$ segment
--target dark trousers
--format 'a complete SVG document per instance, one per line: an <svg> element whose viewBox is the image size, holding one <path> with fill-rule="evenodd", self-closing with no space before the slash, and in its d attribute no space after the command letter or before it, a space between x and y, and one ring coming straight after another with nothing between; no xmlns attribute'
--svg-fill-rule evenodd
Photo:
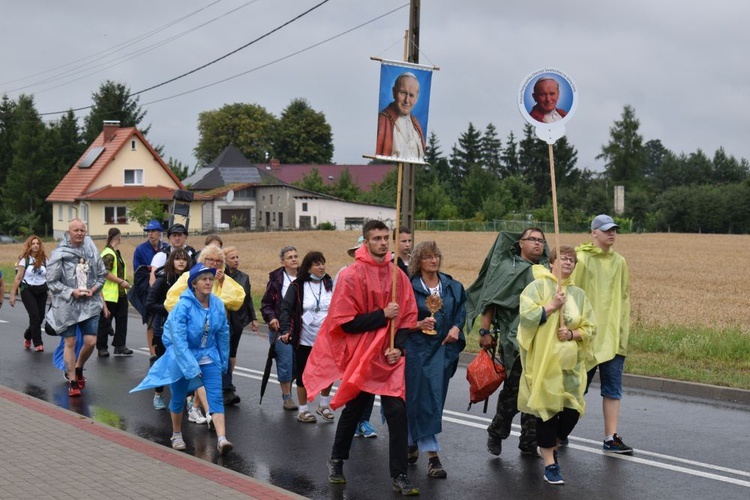
<svg viewBox="0 0 750 500"><path fill-rule="evenodd" d="M407 474L407 463L408 445L406 409L404 400L398 397L386 396L381 396L381 401L389 431L389 464L390 474L392 479L401 474ZM356 428L362 416L365 409L373 395L365 392L360 392L357 397L347 403L343 410L338 423L331 455L331 459L348 459L351 446Z"/></svg>
<svg viewBox="0 0 750 500"><path fill-rule="evenodd" d="M546 422L536 417L536 424L537 440L540 447L545 448L551 448L557 445L557 439L561 441L568 437L578 422L580 415L578 411L569 408L565 408Z"/></svg>
<svg viewBox="0 0 750 500"><path fill-rule="evenodd" d="M26 285L21 293L21 298L25 308L29 317L29 327L24 333L25 340L32 340L35 347L43 344L41 332L41 328L46 309L47 295L48 289L46 284L35 286Z"/></svg>
<svg viewBox="0 0 750 500"><path fill-rule="evenodd" d="M114 335L112 343L112 347L120 347L126 345L128 309L128 300L126 295L120 295L117 302L105 302L110 313L110 317L106 318L102 312L100 315L96 346L97 349L108 349L108 337L113 334ZM113 333L112 323L113 318L115 322L115 328Z"/></svg>
<svg viewBox="0 0 750 500"><path fill-rule="evenodd" d="M230 359L236 358L239 343L242 336L243 330L233 327L231 321L229 322L230 334L230 350L229 355ZM233 390L237 390L233 384L232 369L231 363L229 363L226 373L222 374L222 388L224 391Z"/></svg>
<svg viewBox="0 0 750 500"><path fill-rule="evenodd" d="M162 335L154 335L152 340L152 344L155 348L156 359L160 358L166 352L166 348L163 343L162 339ZM160 386L155 388L155 393L162 394L164 387Z"/></svg>
<svg viewBox="0 0 750 500"><path fill-rule="evenodd" d="M510 434L513 417L519 412L517 405L518 392L522 369L519 356L514 361L510 372L508 372L498 399L496 413L488 429L488 433L500 439L507 439ZM521 434L518 448L525 451L535 450L537 445L536 430L536 418L532 415L521 413Z"/></svg>

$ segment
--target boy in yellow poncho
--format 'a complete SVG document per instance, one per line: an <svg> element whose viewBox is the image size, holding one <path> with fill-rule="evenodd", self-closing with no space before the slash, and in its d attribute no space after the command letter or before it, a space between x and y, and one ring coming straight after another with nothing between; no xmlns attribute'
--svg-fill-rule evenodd
<svg viewBox="0 0 750 500"><path fill-rule="evenodd" d="M600 391L603 401L604 432L603 451L608 453L633 454L633 448L625 444L617 433L622 392L622 377L629 339L630 305L630 287L628 266L624 258L612 248L615 242L618 226L610 216L604 214L594 217L591 226L592 242L582 244L576 248L578 263L572 277L576 284L584 291L591 302L598 320L597 334L592 346L595 358L588 366L587 390L597 370L599 371Z"/></svg>
<svg viewBox="0 0 750 500"><path fill-rule="evenodd" d="M518 410L536 417L537 440L545 465L544 480L551 484L564 484L557 459L557 448L560 442L565 440L585 411L586 364L591 355L590 347L595 327L594 312L583 291L571 283L569 278L576 264L576 252L571 246L561 246L558 260L556 248L550 253L549 262L553 271L559 271L562 278L562 286L558 291L558 280L554 274L538 264L532 267L535 280L525 288L520 297L518 340L523 371L519 385ZM564 321L560 326L560 311L562 307Z"/></svg>

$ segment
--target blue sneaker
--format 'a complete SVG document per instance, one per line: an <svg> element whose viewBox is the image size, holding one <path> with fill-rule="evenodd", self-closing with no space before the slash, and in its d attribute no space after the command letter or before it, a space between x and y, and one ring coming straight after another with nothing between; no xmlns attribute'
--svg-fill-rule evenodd
<svg viewBox="0 0 750 500"><path fill-rule="evenodd" d="M160 394L155 394L153 400L153 406L155 410L162 410L166 409L167 406L162 395Z"/></svg>
<svg viewBox="0 0 750 500"><path fill-rule="evenodd" d="M563 485L565 484L561 474L560 467L558 464L553 464L545 467L544 480L548 483L554 485Z"/></svg>
<svg viewBox="0 0 750 500"><path fill-rule="evenodd" d="M358 427L358 431L366 438L377 438L377 433L368 420L365 420L360 423Z"/></svg>
<svg viewBox="0 0 750 500"><path fill-rule="evenodd" d="M359 424L358 424L354 434L354 437L364 437L364 436L361 425Z"/></svg>

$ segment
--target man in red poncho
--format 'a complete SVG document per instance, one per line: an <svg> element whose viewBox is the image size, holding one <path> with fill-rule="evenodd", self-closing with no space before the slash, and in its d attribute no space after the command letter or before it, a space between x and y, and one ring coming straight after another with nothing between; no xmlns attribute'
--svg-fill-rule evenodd
<svg viewBox="0 0 750 500"><path fill-rule="evenodd" d="M337 379L342 380L330 404L333 409L346 405L340 417L329 463L329 482L339 484L347 482L343 473L343 461L348 459L355 430L369 398L374 394L380 395L389 431L389 461L394 490L406 495L418 495L418 489L411 484L407 476L407 420L405 408L405 386L403 348L408 330L416 327L417 312L416 303L408 278L400 270L396 275L396 302L392 301L393 264L387 259L389 248L389 230L382 221L373 220L366 223L363 228L364 241L355 254L355 263L342 270L338 278L328 315L321 328L310 355L303 377L310 399ZM390 322L395 322L396 333L394 348L390 348Z"/></svg>

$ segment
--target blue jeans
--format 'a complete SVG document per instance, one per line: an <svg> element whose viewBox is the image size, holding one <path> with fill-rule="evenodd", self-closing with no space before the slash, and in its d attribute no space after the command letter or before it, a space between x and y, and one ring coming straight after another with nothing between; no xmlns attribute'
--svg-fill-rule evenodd
<svg viewBox="0 0 750 500"><path fill-rule="evenodd" d="M75 324L71 325L61 332L60 331L59 336L64 338L76 336L76 326L80 328L82 335L92 335L96 336L98 332L99 318L99 314Z"/></svg>
<svg viewBox="0 0 750 500"><path fill-rule="evenodd" d="M294 356L294 350L292 344L285 344L277 340L275 343L276 363L278 380L280 382L291 382L293 378ZM273 341L275 334L274 332L269 330L269 344Z"/></svg>
<svg viewBox="0 0 750 500"><path fill-rule="evenodd" d="M586 392L598 368L600 377L600 384L601 396L605 398L618 400L622 399L622 377L624 366L625 356L617 355L612 359L602 363L590 370L587 374L587 385Z"/></svg>

